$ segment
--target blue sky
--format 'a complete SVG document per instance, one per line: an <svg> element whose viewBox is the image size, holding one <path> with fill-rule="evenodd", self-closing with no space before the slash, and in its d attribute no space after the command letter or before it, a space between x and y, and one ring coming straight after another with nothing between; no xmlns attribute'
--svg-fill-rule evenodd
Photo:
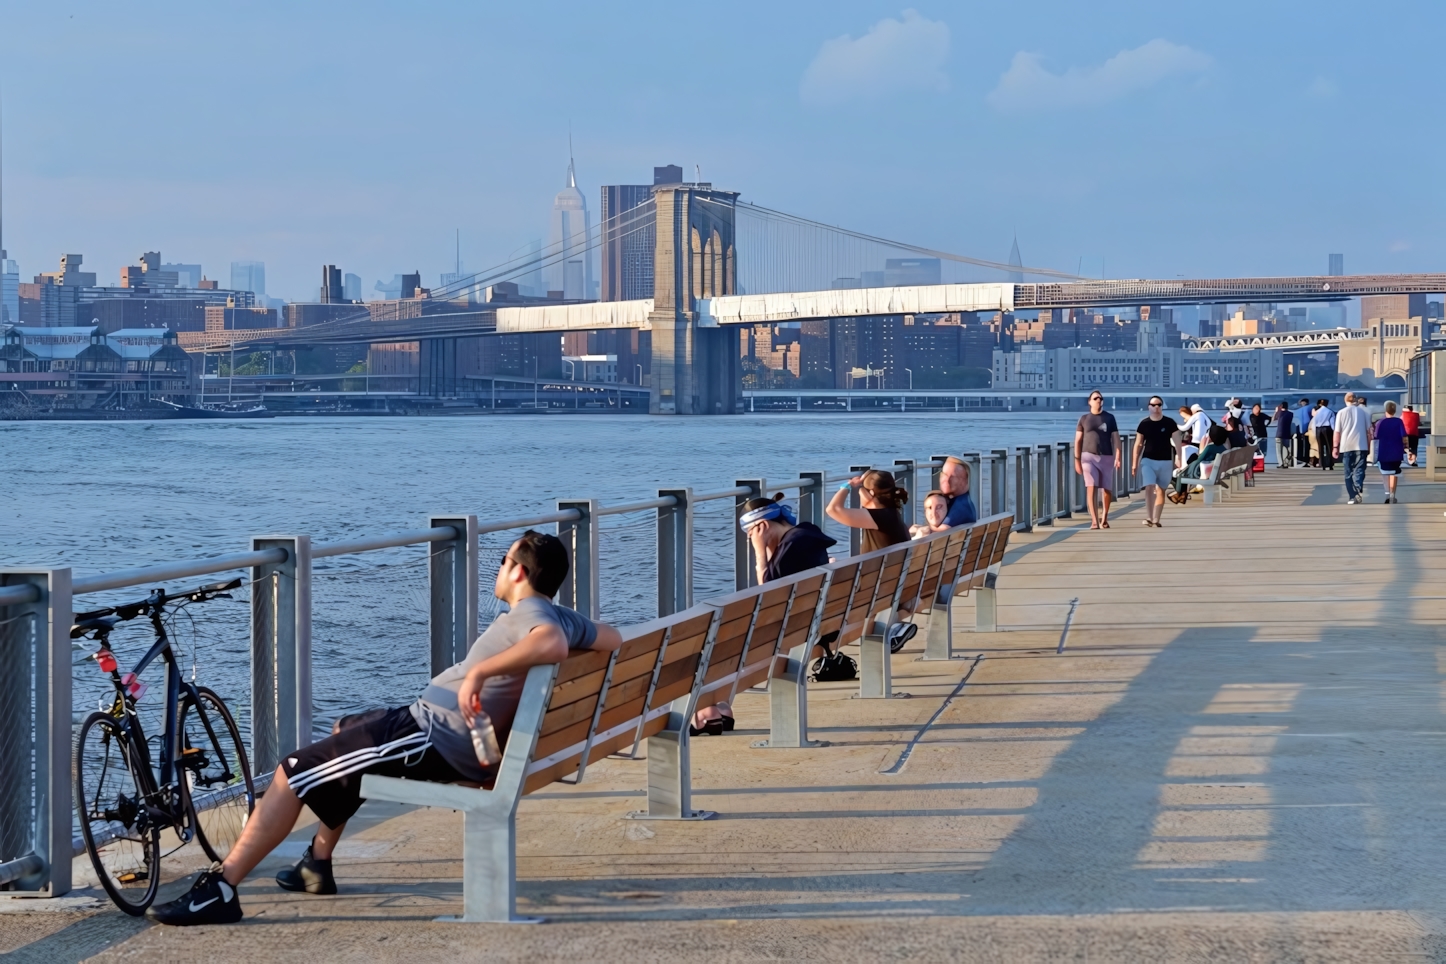
<svg viewBox="0 0 1446 964"><path fill-rule="evenodd" d="M582 189L595 216L599 184L648 182L653 164L674 163L770 207L912 243L1003 261L1016 230L1026 263L1112 278L1323 273L1328 251L1345 252L1347 272L1442 270L1442 7L1423 3L1132 3L1128 2L882 3L581 4L161 2L144 5L2 0L0 82L4 100L5 244L26 279L75 250L109 283L144 250L160 249L167 261L199 262L225 284L231 260L264 259L272 296L311 297L323 262L362 275L365 289L399 271L421 269L428 284L451 265L456 227L469 271L489 266L545 231L547 209L565 174L570 123Z"/></svg>

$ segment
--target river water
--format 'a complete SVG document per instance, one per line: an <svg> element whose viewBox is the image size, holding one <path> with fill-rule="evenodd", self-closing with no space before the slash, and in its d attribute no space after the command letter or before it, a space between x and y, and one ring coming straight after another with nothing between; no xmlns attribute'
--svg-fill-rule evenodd
<svg viewBox="0 0 1446 964"><path fill-rule="evenodd" d="M612 504L654 498L658 487L692 485L697 492L731 488L737 478L796 479L800 471L844 472L850 465L889 465L895 460L1069 439L1077 414L879 414L840 415L778 414L708 418L584 415L380 418L283 418L242 421L74 422L0 422L0 468L7 498L0 506L0 565L71 566L77 575L247 550L252 534L306 534L321 543L423 527L428 514L466 513L493 520L554 512L556 499L594 498ZM416 547L317 561L314 578L314 686L318 727L351 708L408 702L427 675L425 549ZM177 633L189 666L247 716L247 608L244 594L194 609ZM627 623L655 615L654 513L610 518L603 524L601 594L604 619ZM698 506L696 526L695 598L732 590L732 500ZM490 596L492 574L509 536L484 537L481 580L483 620L495 612ZM77 663L77 713L93 707L103 684L91 663ZM144 596L142 589L78 597L77 610ZM122 660L145 649L140 626L114 638ZM168 588L179 589L208 581L208 576Z"/></svg>

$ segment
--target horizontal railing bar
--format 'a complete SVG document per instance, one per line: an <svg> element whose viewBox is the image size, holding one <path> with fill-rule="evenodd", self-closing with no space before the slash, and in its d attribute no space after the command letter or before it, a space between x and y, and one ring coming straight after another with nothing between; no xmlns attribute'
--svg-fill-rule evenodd
<svg viewBox="0 0 1446 964"><path fill-rule="evenodd" d="M39 587L32 584L18 584L0 588L0 606L16 605L31 602L39 601L41 594Z"/></svg>
<svg viewBox="0 0 1446 964"><path fill-rule="evenodd" d="M595 513L600 516L629 513L651 509L671 507L677 505L677 497L665 496L650 500L614 506L599 507Z"/></svg>
<svg viewBox="0 0 1446 964"><path fill-rule="evenodd" d="M433 528L327 544L320 544L313 547L311 554L313 558L321 558L431 542L449 541L458 538L457 530L451 526L442 526Z"/></svg>
<svg viewBox="0 0 1446 964"><path fill-rule="evenodd" d="M734 488L714 493L698 494L693 497L693 502L702 502L739 496L748 494L753 490L749 487L745 486L740 486Z"/></svg>
<svg viewBox="0 0 1446 964"><path fill-rule="evenodd" d="M46 861L34 852L23 857L0 864L0 885L8 884L26 877L30 877L42 873L46 868Z"/></svg>
<svg viewBox="0 0 1446 964"><path fill-rule="evenodd" d="M271 563L286 562L288 552L280 547L258 551L203 559L186 562L171 563L73 579L72 594L94 593L107 590L223 572Z"/></svg>
<svg viewBox="0 0 1446 964"><path fill-rule="evenodd" d="M577 521L581 520L582 514L577 510L569 509L534 517L479 523L478 532L482 534L560 522Z"/></svg>

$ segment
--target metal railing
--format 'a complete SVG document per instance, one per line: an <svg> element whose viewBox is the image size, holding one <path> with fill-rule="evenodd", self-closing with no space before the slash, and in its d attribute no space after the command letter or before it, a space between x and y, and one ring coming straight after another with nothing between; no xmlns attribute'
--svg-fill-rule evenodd
<svg viewBox="0 0 1446 964"><path fill-rule="evenodd" d="M855 465L845 475L806 470L790 480L739 479L732 488L700 493L689 487L659 489L655 498L607 506L593 499L558 500L555 511L519 518L486 521L465 513L431 515L424 529L315 545L306 534L255 535L246 552L76 577L66 568L0 568L0 656L13 671L0 676L0 733L14 735L0 750L0 891L56 896L69 890L74 844L70 779L72 747L72 656L69 636L74 596L243 570L249 574L250 737L253 771L263 779L288 749L311 742L314 733L312 672L313 560L426 544L428 667L433 676L462 659L479 632L479 536L554 524L573 561L557 601L597 619L601 611L600 576L604 518L653 513L656 536L657 615L666 616L694 605L696 507L733 500L727 522L732 532L734 588L742 590L757 582L752 547L736 522L745 501L775 491L796 491L799 519L823 526L829 486L872 467ZM971 491L980 517L1014 510L1017 530L1025 531L1082 510L1084 494L1068 442L960 455L971 471ZM945 455L922 460L899 459L887 466L911 496L906 518L918 519L922 493L938 486ZM1136 489L1126 472L1117 473L1116 494L1123 496ZM919 487L919 471L928 470L928 487Z"/></svg>

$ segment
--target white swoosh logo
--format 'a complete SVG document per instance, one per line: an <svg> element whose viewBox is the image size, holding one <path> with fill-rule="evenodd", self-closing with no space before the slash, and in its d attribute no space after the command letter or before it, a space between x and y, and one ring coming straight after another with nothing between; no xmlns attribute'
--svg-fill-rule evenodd
<svg viewBox="0 0 1446 964"><path fill-rule="evenodd" d="M194 901L190 903L189 908L190 912L195 913L220 899L219 897L209 899L209 900L198 905Z"/></svg>

